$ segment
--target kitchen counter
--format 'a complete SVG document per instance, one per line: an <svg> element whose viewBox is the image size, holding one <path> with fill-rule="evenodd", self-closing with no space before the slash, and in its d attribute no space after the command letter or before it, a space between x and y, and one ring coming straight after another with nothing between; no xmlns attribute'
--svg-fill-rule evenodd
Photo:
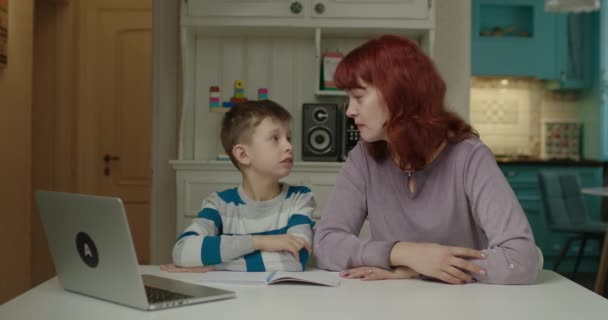
<svg viewBox="0 0 608 320"><path fill-rule="evenodd" d="M585 159L578 160L564 159L544 159L533 157L509 157L497 156L496 160L499 165L504 165L508 164L513 165L532 165L555 166L604 166L607 162L595 160Z"/></svg>

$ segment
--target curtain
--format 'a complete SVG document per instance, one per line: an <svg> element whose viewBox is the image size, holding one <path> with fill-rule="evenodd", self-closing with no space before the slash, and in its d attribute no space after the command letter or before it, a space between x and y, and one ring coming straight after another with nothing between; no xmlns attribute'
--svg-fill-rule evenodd
<svg viewBox="0 0 608 320"><path fill-rule="evenodd" d="M600 0L545 0L545 11L556 12L585 12L599 10L600 6Z"/></svg>

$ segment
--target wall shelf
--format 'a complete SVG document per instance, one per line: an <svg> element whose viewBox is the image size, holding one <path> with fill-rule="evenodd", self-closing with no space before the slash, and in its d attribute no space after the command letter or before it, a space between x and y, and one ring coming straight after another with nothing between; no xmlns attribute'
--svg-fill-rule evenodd
<svg viewBox="0 0 608 320"><path fill-rule="evenodd" d="M315 95L320 96L333 96L346 97L347 95L348 94L344 91L340 90L333 91L329 90L316 90L315 93Z"/></svg>

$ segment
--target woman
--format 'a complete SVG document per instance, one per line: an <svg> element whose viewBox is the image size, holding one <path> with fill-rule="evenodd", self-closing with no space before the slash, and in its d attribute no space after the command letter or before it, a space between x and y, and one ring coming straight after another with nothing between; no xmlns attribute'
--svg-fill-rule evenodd
<svg viewBox="0 0 608 320"><path fill-rule="evenodd" d="M475 131L457 115L446 110L444 102L446 86L432 62L413 41L399 36L386 35L369 41L349 53L338 65L334 78L337 86L348 93L349 103L346 115L353 118L358 127L362 141L352 150L337 179L335 187L316 230L314 251L319 267L331 270L343 270L342 277L369 280L425 276L456 285L475 281L503 284L528 284L534 282L538 271L538 255L529 223L512 190L498 167L492 152L479 140ZM362 240L357 237L366 217L371 227L372 240Z"/></svg>

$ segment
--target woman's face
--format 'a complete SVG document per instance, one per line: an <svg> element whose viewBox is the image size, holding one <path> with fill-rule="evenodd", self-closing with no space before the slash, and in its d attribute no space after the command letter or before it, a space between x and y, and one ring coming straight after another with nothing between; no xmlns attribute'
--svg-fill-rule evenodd
<svg viewBox="0 0 608 320"><path fill-rule="evenodd" d="M385 130L385 125L389 117L388 109L380 92L377 88L368 84L361 80L359 81L362 88L355 88L347 91L349 98L349 102L346 115L354 120L360 132L360 137L366 142L374 142L388 139Z"/></svg>

